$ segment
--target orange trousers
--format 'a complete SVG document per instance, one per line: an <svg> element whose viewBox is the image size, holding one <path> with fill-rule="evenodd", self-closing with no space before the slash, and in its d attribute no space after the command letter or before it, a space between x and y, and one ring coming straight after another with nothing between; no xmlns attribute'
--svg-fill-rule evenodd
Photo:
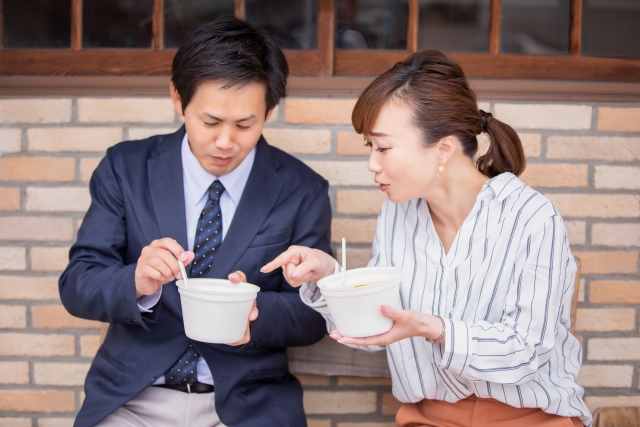
<svg viewBox="0 0 640 427"><path fill-rule="evenodd" d="M405 404L397 411L396 419L397 427L526 427L530 426L553 427L584 427L577 417L569 418L549 414L538 408L516 408L493 399L471 396L455 403L450 403L443 401L426 399L417 403Z"/></svg>

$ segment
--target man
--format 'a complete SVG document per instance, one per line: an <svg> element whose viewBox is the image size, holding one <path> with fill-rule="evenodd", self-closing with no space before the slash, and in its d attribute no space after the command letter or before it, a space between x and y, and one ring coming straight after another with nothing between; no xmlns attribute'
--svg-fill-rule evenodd
<svg viewBox="0 0 640 427"><path fill-rule="evenodd" d="M301 384L288 372L286 347L311 345L326 333L323 318L303 304L296 290L288 285L279 272L260 274L261 267L292 244L310 246L329 252L331 216L327 182L299 161L266 143L260 132L284 93L288 68L280 48L246 24L231 17L197 28L185 41L174 57L170 90L175 109L186 121L177 133L122 143L109 149L90 181L92 201L70 253L70 263L60 279L61 302L75 316L111 323L109 331L89 371L85 384L86 398L76 420L75 426L305 426ZM217 345L191 341L184 333L180 300L174 280L181 277L177 258L185 262L189 277L227 278L235 282L244 279L261 287L244 339L233 345Z"/></svg>

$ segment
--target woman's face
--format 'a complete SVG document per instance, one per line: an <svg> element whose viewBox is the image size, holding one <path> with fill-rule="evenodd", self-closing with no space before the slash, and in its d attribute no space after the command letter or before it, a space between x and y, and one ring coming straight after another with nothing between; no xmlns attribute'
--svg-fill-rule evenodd
<svg viewBox="0 0 640 427"><path fill-rule="evenodd" d="M382 191L386 192L391 201L398 203L425 196L429 188L435 184L437 169L439 165L438 156L438 145L426 149L421 143L421 133L411 122L411 111L409 107L400 101L390 100L382 108L367 140L371 145L371 153L367 169L375 173L375 182L379 184Z"/></svg>

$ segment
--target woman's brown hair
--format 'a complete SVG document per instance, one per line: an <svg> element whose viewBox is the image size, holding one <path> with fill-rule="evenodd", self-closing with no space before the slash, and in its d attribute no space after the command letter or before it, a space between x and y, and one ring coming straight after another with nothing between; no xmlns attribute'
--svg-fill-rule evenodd
<svg viewBox="0 0 640 427"><path fill-rule="evenodd" d="M359 98L352 113L352 122L357 134L369 135L382 107L388 100L393 99L406 103L413 111L412 119L413 125L420 129L423 137L423 143L427 148L445 137L453 135L460 141L464 154L473 158L478 149L477 135L486 132L490 140L489 150L476 161L477 168L486 176L493 177L504 172L510 172L518 176L524 171L526 164L522 145L516 132L509 126L492 117L491 114L478 109L476 95L469 85L460 66L436 49L427 49L413 54L377 78L367 87Z"/></svg>

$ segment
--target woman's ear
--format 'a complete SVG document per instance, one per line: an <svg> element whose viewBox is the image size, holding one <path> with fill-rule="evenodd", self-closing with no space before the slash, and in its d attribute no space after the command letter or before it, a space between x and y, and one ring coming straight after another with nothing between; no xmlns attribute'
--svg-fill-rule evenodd
<svg viewBox="0 0 640 427"><path fill-rule="evenodd" d="M440 165L445 165L451 158L455 153L458 147L457 140L452 136L447 136L438 141L437 146L437 152L438 160Z"/></svg>
<svg viewBox="0 0 640 427"><path fill-rule="evenodd" d="M179 116L184 117L183 109L182 108L182 104L180 96L174 86L173 82L170 82L170 93L174 108L175 111Z"/></svg>

